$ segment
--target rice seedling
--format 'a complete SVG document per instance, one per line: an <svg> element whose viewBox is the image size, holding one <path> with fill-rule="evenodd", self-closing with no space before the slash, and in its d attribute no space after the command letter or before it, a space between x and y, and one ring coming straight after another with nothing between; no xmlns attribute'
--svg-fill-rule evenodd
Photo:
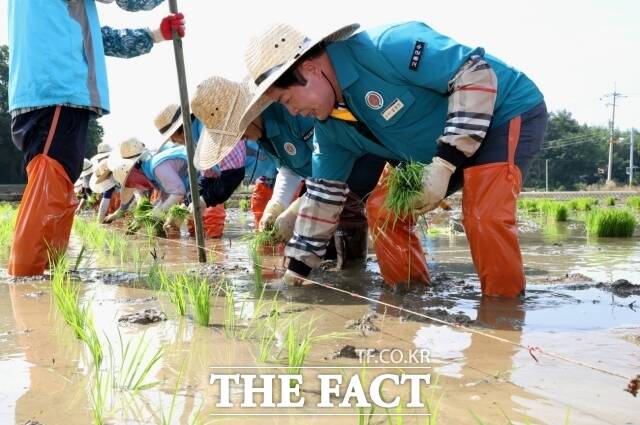
<svg viewBox="0 0 640 425"><path fill-rule="evenodd" d="M518 209L522 210L527 213L532 213L539 212L539 204L540 200L534 199L522 199L518 200Z"/></svg>
<svg viewBox="0 0 640 425"><path fill-rule="evenodd" d="M576 211L590 211L598 204L598 200L595 198L586 197L588 198L575 198L569 201L569 209Z"/></svg>
<svg viewBox="0 0 640 425"><path fill-rule="evenodd" d="M240 199L239 202L239 209L243 212L248 212L250 208L250 201L247 199Z"/></svg>
<svg viewBox="0 0 640 425"><path fill-rule="evenodd" d="M15 222L17 215L17 209L13 208L10 204L0 204L0 249L6 250L10 247L12 240L15 226Z"/></svg>
<svg viewBox="0 0 640 425"><path fill-rule="evenodd" d="M439 375L436 375L434 380L430 384L430 386L426 400L422 400L426 407L429 414L425 420L425 425L436 425L437 423L440 406L444 393L440 393L438 397L436 393L438 387L439 379Z"/></svg>
<svg viewBox="0 0 640 425"><path fill-rule="evenodd" d="M612 196L610 196L605 199L605 205L608 206L615 206L616 201L614 197Z"/></svg>
<svg viewBox="0 0 640 425"><path fill-rule="evenodd" d="M422 194L423 189L422 180L424 165L416 162L403 163L392 169L387 178L388 194L383 205L392 213L393 227L398 219L413 215L413 207L416 201Z"/></svg>
<svg viewBox="0 0 640 425"><path fill-rule="evenodd" d="M277 329L274 322L274 326L265 326L266 332L264 332L260 340L259 353L258 360L261 362L268 362L271 358L271 354L275 345L277 341Z"/></svg>
<svg viewBox="0 0 640 425"><path fill-rule="evenodd" d="M287 352L287 359L289 368L287 373L294 374L298 374L305 360L311 349L312 345L318 338L313 336L316 330L313 326L314 320L309 321L303 324L294 318L290 318L286 329L285 344Z"/></svg>
<svg viewBox="0 0 640 425"><path fill-rule="evenodd" d="M92 418L95 425L102 425L106 423L104 419L106 413L106 409L108 397L108 392L110 385L110 375L97 369L94 372L92 381L89 392L90 398Z"/></svg>
<svg viewBox="0 0 640 425"><path fill-rule="evenodd" d="M82 244L81 249L76 259L74 267L72 270L75 272L77 272L79 266L82 260L86 249L85 245L83 245Z"/></svg>
<svg viewBox="0 0 640 425"><path fill-rule="evenodd" d="M626 202L626 206L633 209L638 210L640 210L640 196L631 196L627 198Z"/></svg>
<svg viewBox="0 0 640 425"><path fill-rule="evenodd" d="M170 278L166 274L162 273L158 275L162 289L168 293L170 300L174 306L178 315L182 316L186 316L186 307L185 286L184 277L176 275Z"/></svg>
<svg viewBox="0 0 640 425"><path fill-rule="evenodd" d="M235 337L236 331L235 304L235 299L234 288L226 281L223 289L225 296L225 308L224 329L225 335L230 338Z"/></svg>
<svg viewBox="0 0 640 425"><path fill-rule="evenodd" d="M148 198L144 197L138 201L133 212L133 220L128 225L126 234L133 234L138 233L141 229L145 229L146 233L149 238L150 247L152 244L152 238L158 236L163 237L165 236L163 228L164 221L164 217L157 216L152 213L153 209L153 205Z"/></svg>
<svg viewBox="0 0 640 425"><path fill-rule="evenodd" d="M262 270L263 258L261 253L264 247L273 246L277 244L276 230L273 228L268 229L264 229L256 232L248 236L249 255L254 271L254 281L256 288L260 289L263 287Z"/></svg>
<svg viewBox="0 0 640 425"><path fill-rule="evenodd" d="M94 367L97 372L99 370L104 357L102 345L98 336L91 316L88 314L84 328L77 328L73 325L76 332L87 347L92 357Z"/></svg>
<svg viewBox="0 0 640 425"><path fill-rule="evenodd" d="M173 392L172 398L168 414L165 416L164 410L161 411L161 425L168 425L173 424L173 416L175 408L176 400L178 392L184 371L185 366L184 362L179 372Z"/></svg>
<svg viewBox="0 0 640 425"><path fill-rule="evenodd" d="M588 236L609 237L632 237L637 223L635 216L630 212L625 210L609 209L597 209L590 212L587 216L586 224Z"/></svg>
<svg viewBox="0 0 640 425"><path fill-rule="evenodd" d="M539 209L547 218L558 222L567 221L568 215L568 209L565 203L553 200L542 200L538 205Z"/></svg>
<svg viewBox="0 0 640 425"><path fill-rule="evenodd" d="M88 305L81 308L79 305L79 289L73 286L68 273L69 267L66 257L63 255L54 261L50 259L52 273L51 284L51 291L53 295L55 304L65 320L72 328L78 338L82 338L82 332L85 328L88 314Z"/></svg>
<svg viewBox="0 0 640 425"><path fill-rule="evenodd" d="M163 287L162 277L164 273L161 263L154 258L149 268L147 276L147 286L154 290L161 290Z"/></svg>
<svg viewBox="0 0 640 425"><path fill-rule="evenodd" d="M206 278L193 277L193 278L185 278L185 286L189 301L193 307L194 319L200 325L205 327L209 325L210 313L210 304L211 288Z"/></svg>
<svg viewBox="0 0 640 425"><path fill-rule="evenodd" d="M119 346L119 368L116 364L114 352L111 342L107 339L108 343L110 356L110 370L113 387L117 389L131 391L135 393L158 385L161 381L146 382L149 375L154 366L159 362L164 355L163 347L160 347L149 355L149 345L150 341L145 338L146 332L134 341L131 339L124 343L120 330L118 328Z"/></svg>

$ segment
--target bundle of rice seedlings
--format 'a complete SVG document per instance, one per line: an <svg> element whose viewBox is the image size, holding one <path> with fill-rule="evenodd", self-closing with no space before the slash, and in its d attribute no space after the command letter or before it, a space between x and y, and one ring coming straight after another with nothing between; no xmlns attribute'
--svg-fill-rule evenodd
<svg viewBox="0 0 640 425"><path fill-rule="evenodd" d="M393 215L393 226L399 218L404 218L413 215L413 207L416 201L423 193L422 177L424 165L416 162L402 163L393 169L387 177L388 193L384 205Z"/></svg>
<svg viewBox="0 0 640 425"><path fill-rule="evenodd" d="M587 215L586 225L588 235L602 237L632 237L637 223L635 216L630 211L611 209L595 209Z"/></svg>
<svg viewBox="0 0 640 425"><path fill-rule="evenodd" d="M262 268L263 258L261 252L264 247L275 246L278 242L275 228L271 227L255 232L247 237L248 241L250 258L254 271L254 281L257 288L261 288L263 284L262 277Z"/></svg>
<svg viewBox="0 0 640 425"><path fill-rule="evenodd" d="M241 211L245 212L249 211L250 207L250 201L247 199L241 199L239 202L239 207Z"/></svg>
<svg viewBox="0 0 640 425"><path fill-rule="evenodd" d="M626 206L636 210L640 210L640 196L631 196L627 198L626 202Z"/></svg>
<svg viewBox="0 0 640 425"><path fill-rule="evenodd" d="M182 223L190 214L189 210L186 206L182 205L174 205L169 208L167 215L167 218L177 223Z"/></svg>
<svg viewBox="0 0 640 425"><path fill-rule="evenodd" d="M605 199L605 205L610 206L614 206L615 204L615 198L612 196L610 196Z"/></svg>
<svg viewBox="0 0 640 425"><path fill-rule="evenodd" d="M145 229L149 237L157 236L164 237L165 233L163 227L164 221L164 217L159 217L152 214L153 205L148 198L143 197L138 202L133 212L133 219L129 224L127 228L126 234L135 234L141 229Z"/></svg>

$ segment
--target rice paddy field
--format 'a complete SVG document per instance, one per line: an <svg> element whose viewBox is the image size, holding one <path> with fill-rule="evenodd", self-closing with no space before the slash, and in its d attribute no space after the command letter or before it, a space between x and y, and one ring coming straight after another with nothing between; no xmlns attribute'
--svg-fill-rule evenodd
<svg viewBox="0 0 640 425"><path fill-rule="evenodd" d="M574 198L562 201L521 198L519 205L520 238L528 282L525 296L518 300L482 298L456 203L450 211L439 210L418 221L432 279L430 287L393 290L383 284L371 245L367 262L338 272L330 261L309 277L314 283L298 287L282 287L282 247L267 246L270 235L254 236L254 223L246 204L228 210L223 238L207 240L207 265L198 264L195 242L183 229L180 238L156 238L152 225L97 225L89 214L77 218L67 255L51 260L51 268L42 280L10 280L6 274L16 205L0 204L0 413L0 424L208 424L212 423L373 424L640 424L640 398L625 390L640 369L640 196L621 199ZM242 407L244 385L233 382L225 396L220 384L210 382L212 374L300 374L304 382L299 395L306 399L305 407ZM408 383L385 382L380 393L385 401L399 397L401 407L356 407L355 402L338 405L354 375L367 390L378 375L429 374L429 383L418 383L420 407L405 407L415 391ZM324 393L316 376L325 373L342 376L341 397L332 396L333 407L317 407ZM279 395L288 385L275 382L273 391ZM226 396L234 407L218 406Z"/></svg>

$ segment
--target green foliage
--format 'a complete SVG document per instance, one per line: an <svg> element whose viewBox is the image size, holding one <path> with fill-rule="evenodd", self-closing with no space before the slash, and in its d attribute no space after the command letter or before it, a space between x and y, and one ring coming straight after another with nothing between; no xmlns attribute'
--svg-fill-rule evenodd
<svg viewBox="0 0 640 425"><path fill-rule="evenodd" d="M605 199L605 205L608 206L615 206L616 201L614 197L612 196L610 196Z"/></svg>
<svg viewBox="0 0 640 425"><path fill-rule="evenodd" d="M574 211L589 211L595 208L599 201L595 198L589 197L583 198L577 198L571 199L568 203L570 209Z"/></svg>
<svg viewBox="0 0 640 425"><path fill-rule="evenodd" d="M640 196L631 196L627 198L626 202L626 206L636 210L640 210Z"/></svg>
<svg viewBox="0 0 640 425"><path fill-rule="evenodd" d="M17 214L17 209L10 204L2 203L4 204L0 204L0 250L7 251L10 247L12 242L13 236Z"/></svg>
<svg viewBox="0 0 640 425"><path fill-rule="evenodd" d="M167 218L182 222L189 216L189 209L183 205L174 205L169 208L167 215Z"/></svg>
<svg viewBox="0 0 640 425"><path fill-rule="evenodd" d="M587 232L589 236L607 237L632 237L637 223L635 216L630 212L625 210L609 209L596 209L588 213L586 222Z"/></svg>
<svg viewBox="0 0 640 425"><path fill-rule="evenodd" d="M240 199L239 202L239 207L241 211L245 212L249 211L250 207L250 201L247 199Z"/></svg>

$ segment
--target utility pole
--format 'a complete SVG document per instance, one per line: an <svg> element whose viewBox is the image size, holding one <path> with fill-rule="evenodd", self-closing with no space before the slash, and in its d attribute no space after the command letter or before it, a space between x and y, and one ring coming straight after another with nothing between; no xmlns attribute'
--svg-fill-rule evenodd
<svg viewBox="0 0 640 425"><path fill-rule="evenodd" d="M548 167L549 161L547 158L545 161L545 191L548 192L549 190L549 184L548 171Z"/></svg>
<svg viewBox="0 0 640 425"><path fill-rule="evenodd" d="M631 128L630 141L630 151L629 172L629 186L631 187L633 184L633 180L634 166L633 162L634 140L634 128Z"/></svg>
<svg viewBox="0 0 640 425"><path fill-rule="evenodd" d="M615 113L616 109L617 99L621 97L627 97L616 91L616 86L614 83L614 92L605 95L600 99L612 98L612 103L606 104L612 106L612 116L610 126L609 152L608 164L607 179L607 183L611 182L612 178L612 158L614 138L615 124Z"/></svg>

